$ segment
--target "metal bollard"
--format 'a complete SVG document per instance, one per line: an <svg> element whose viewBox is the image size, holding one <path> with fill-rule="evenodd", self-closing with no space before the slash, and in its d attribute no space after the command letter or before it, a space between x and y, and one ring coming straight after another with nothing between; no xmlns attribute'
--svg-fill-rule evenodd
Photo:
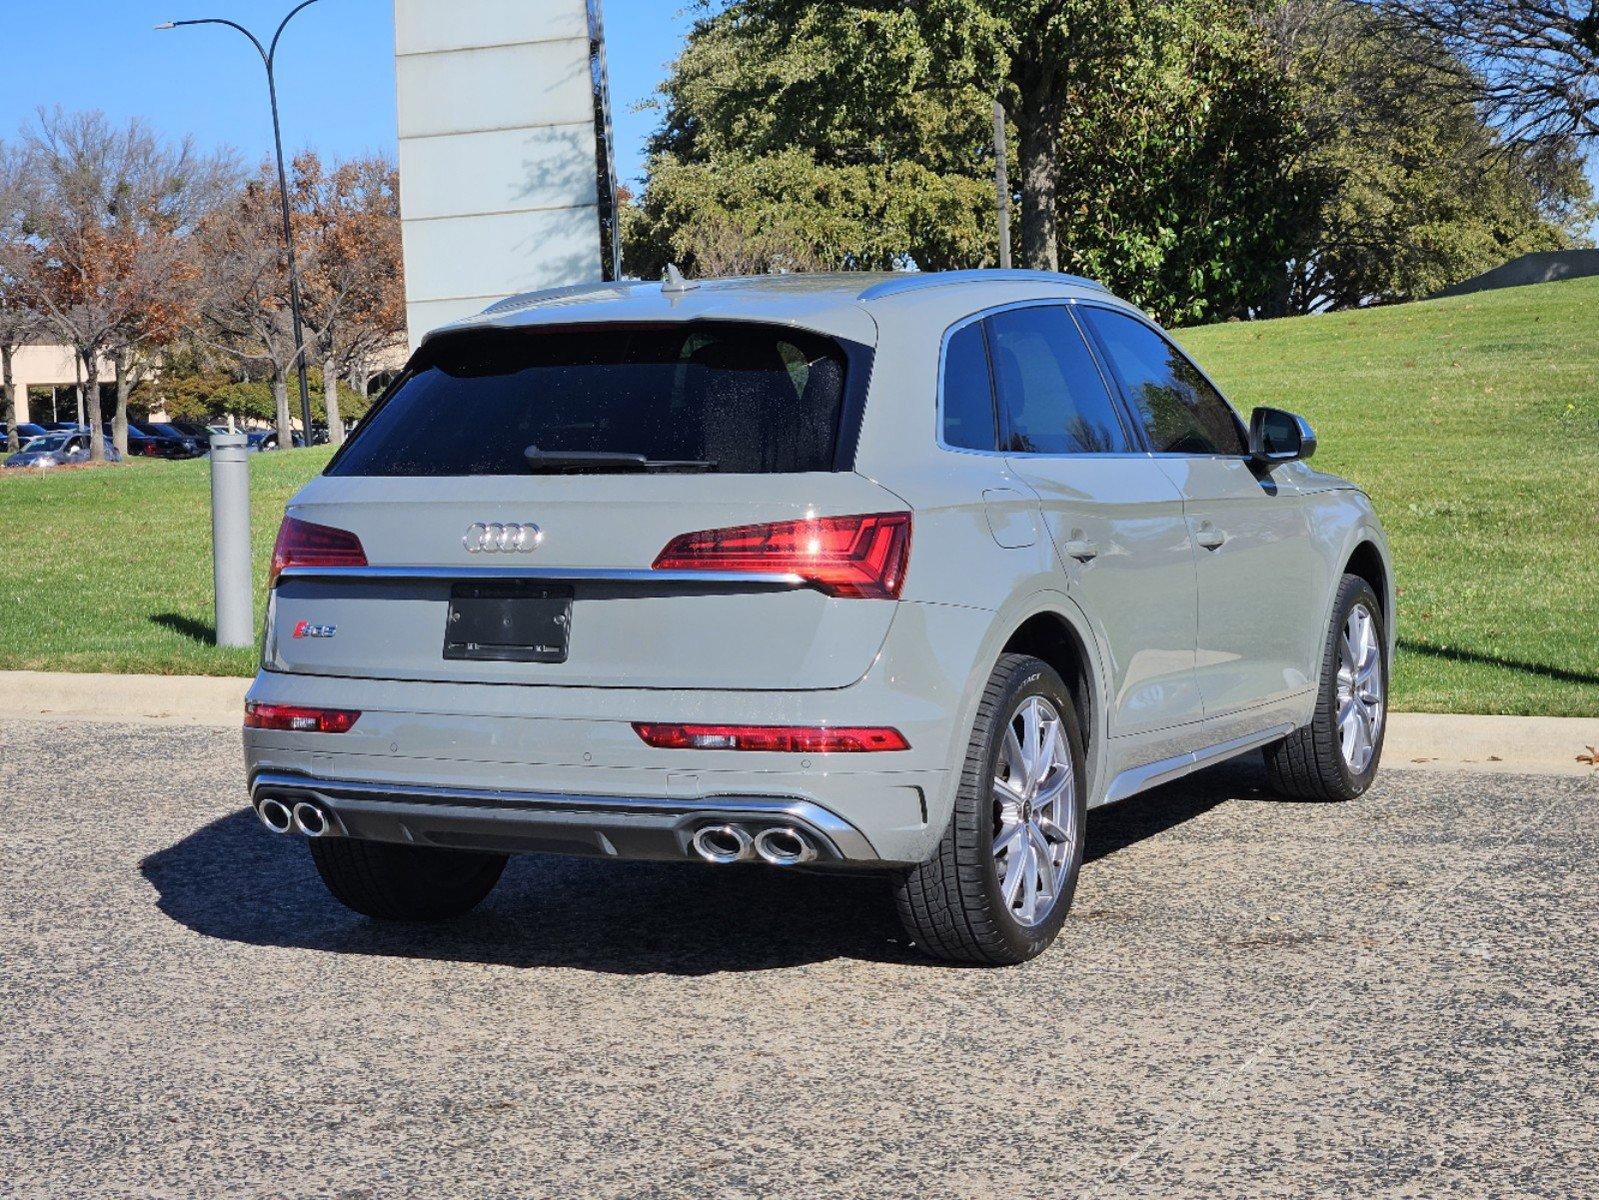
<svg viewBox="0 0 1599 1200"><path fill-rule="evenodd" d="M254 642L247 438L243 433L214 434L210 439L216 642L221 647L248 647Z"/></svg>

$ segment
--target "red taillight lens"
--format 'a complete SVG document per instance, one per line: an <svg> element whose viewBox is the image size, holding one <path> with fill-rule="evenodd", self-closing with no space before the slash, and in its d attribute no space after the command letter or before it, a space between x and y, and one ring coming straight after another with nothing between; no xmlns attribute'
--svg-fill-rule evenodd
<svg viewBox="0 0 1599 1200"><path fill-rule="evenodd" d="M799 753L873 752L907 750L909 745L901 733L890 727L817 727L635 723L634 729L646 743L654 748L765 751Z"/></svg>
<svg viewBox="0 0 1599 1200"><path fill-rule="evenodd" d="M269 587L273 585L282 571L289 566L366 566L367 562L360 539L351 532L286 516L281 526L275 543L269 575Z"/></svg>
<svg viewBox="0 0 1599 1200"><path fill-rule="evenodd" d="M886 599L898 597L903 583L910 543L912 521L909 511L822 518L717 529L682 534L670 541L653 562L654 570L699 569L736 572L796 574L827 594L838 597Z"/></svg>
<svg viewBox="0 0 1599 1200"><path fill-rule="evenodd" d="M247 702L245 708L244 727L251 728L302 732L337 733L347 732L361 716L360 711L328 709L291 705L267 704Z"/></svg>

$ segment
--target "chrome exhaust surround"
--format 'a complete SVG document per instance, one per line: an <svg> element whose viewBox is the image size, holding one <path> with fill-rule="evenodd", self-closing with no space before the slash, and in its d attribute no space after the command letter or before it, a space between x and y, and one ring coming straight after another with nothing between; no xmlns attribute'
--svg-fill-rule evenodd
<svg viewBox="0 0 1599 1200"><path fill-rule="evenodd" d="M331 830L327 815L320 807L305 801L300 801L294 805L292 812L294 825L298 832L310 838L317 838L328 834Z"/></svg>
<svg viewBox="0 0 1599 1200"><path fill-rule="evenodd" d="M809 862L817 858L817 849L812 840L796 828L785 826L774 826L761 831L755 839L754 846L759 857L768 864L776 866L792 866Z"/></svg>
<svg viewBox="0 0 1599 1200"><path fill-rule="evenodd" d="M272 832L278 834L287 834L293 829L294 821L291 811L282 801L272 798L268 798L261 801L256 810L259 820Z"/></svg>
<svg viewBox="0 0 1599 1200"><path fill-rule="evenodd" d="M703 826L693 836L691 844L696 853L707 862L721 864L732 863L748 858L751 854L753 843L752 838L741 826L730 824Z"/></svg>

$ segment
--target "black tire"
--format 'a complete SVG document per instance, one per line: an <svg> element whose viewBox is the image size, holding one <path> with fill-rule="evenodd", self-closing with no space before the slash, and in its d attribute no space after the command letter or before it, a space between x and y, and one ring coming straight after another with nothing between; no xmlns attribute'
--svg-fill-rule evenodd
<svg viewBox="0 0 1599 1200"><path fill-rule="evenodd" d="M896 898L901 921L913 941L930 956L954 962L988 965L1014 965L1038 955L1054 941L1069 910L1081 867L1086 817L1084 754L1079 720L1067 688L1053 668L1034 656L1002 654L985 688L969 740L952 815L933 857L896 878ZM1058 876L1053 905L1044 919L1030 926L1018 920L1003 896L994 847L997 821L994 782L1006 729L1019 708L1031 695L1046 698L1060 716L1070 753L1073 782L1074 845Z"/></svg>
<svg viewBox="0 0 1599 1200"><path fill-rule="evenodd" d="M376 919L399 921L434 921L459 916L474 908L495 886L507 862L504 855L325 836L307 843L318 873L333 896L351 910Z"/></svg>
<svg viewBox="0 0 1599 1200"><path fill-rule="evenodd" d="M1265 747L1264 755L1269 789L1285 798L1324 801L1348 801L1366 792L1378 772L1386 727L1389 668L1385 622L1380 601L1368 582L1354 575L1342 576L1323 650L1316 707L1311 723L1282 740ZM1356 772L1345 759L1338 723L1339 699L1339 649L1344 627L1354 609L1363 604L1375 625L1380 665L1381 714L1370 760L1364 769Z"/></svg>

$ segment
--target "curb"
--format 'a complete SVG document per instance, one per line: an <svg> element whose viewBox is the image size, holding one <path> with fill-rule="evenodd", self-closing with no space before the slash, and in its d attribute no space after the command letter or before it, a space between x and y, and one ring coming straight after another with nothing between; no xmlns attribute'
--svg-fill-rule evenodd
<svg viewBox="0 0 1599 1200"><path fill-rule="evenodd" d="M235 728L241 728L245 693L253 680L238 677L164 676L16 671L0 671L0 718L141 722Z"/></svg>
<svg viewBox="0 0 1599 1200"><path fill-rule="evenodd" d="M1383 750L1387 768L1433 771L1594 776L1596 767L1578 759L1599 744L1599 719L1435 714L1392 712ZM142 722L240 729L244 698L252 680L234 677L167 676L0 671L0 718Z"/></svg>

